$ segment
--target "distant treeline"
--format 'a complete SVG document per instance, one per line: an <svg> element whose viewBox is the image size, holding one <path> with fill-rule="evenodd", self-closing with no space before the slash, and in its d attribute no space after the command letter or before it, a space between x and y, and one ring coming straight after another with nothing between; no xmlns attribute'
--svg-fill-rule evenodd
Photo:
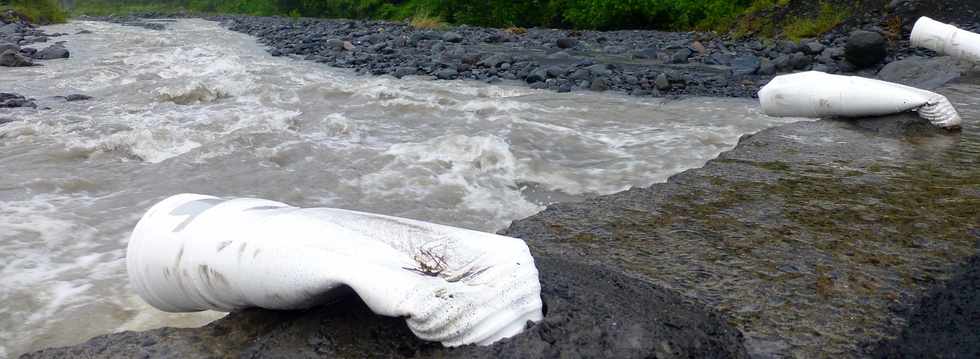
<svg viewBox="0 0 980 359"><path fill-rule="evenodd" d="M74 0L74 12L101 15L141 10L160 11L180 9L209 12L316 17L401 20L419 16L437 18L445 23L500 27L542 27L588 29L673 29L714 28L729 23L753 3L779 1L775 0Z"/></svg>
<svg viewBox="0 0 980 359"><path fill-rule="evenodd" d="M59 4L59 0L0 0L0 9L13 9L21 15L26 17L31 21L35 23L41 24L60 23L66 20L66 14Z"/></svg>

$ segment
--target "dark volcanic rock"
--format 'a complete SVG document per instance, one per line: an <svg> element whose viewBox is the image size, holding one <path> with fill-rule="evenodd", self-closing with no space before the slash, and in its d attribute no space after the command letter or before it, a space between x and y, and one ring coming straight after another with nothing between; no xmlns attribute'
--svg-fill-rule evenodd
<svg viewBox="0 0 980 359"><path fill-rule="evenodd" d="M93 98L90 96L85 95L81 94L72 94L65 97L66 102L82 101L89 100Z"/></svg>
<svg viewBox="0 0 980 359"><path fill-rule="evenodd" d="M953 358L980 358L980 257L973 257L964 267L962 272L954 278L944 287L935 290L918 303L908 325L896 339L881 343L875 356L882 358L925 358L930 357ZM980 240L980 227L973 230L976 237Z"/></svg>
<svg viewBox="0 0 980 359"><path fill-rule="evenodd" d="M27 58L22 55L17 51L11 50L13 49L9 49L0 53L0 66L11 67L20 67L33 66L34 64Z"/></svg>
<svg viewBox="0 0 980 359"><path fill-rule="evenodd" d="M848 39L845 49L845 58L859 69L869 67L878 64L884 59L887 54L886 40L883 36L876 32L859 30L852 33Z"/></svg>
<svg viewBox="0 0 980 359"><path fill-rule="evenodd" d="M437 343L423 342L415 338L402 319L376 316L354 296L335 304L302 311L281 312L258 310L239 312L199 329L166 328L142 332L126 332L98 337L74 347L51 349L24 355L23 359L73 357L102 358L151 356L190 358L213 357L272 358L321 358L413 357L428 358L557 358L561 357L668 358L747 358L739 332L728 326L723 318L711 312L706 312L677 294L599 267L568 262L561 259L537 257L535 262L539 269L543 297L547 307L546 319L521 334L488 347L470 346L446 349Z"/></svg>
<svg viewBox="0 0 980 359"><path fill-rule="evenodd" d="M70 58L70 52L61 44L56 44L48 47L39 51L32 56L36 59L45 60L65 58Z"/></svg>
<svg viewBox="0 0 980 359"><path fill-rule="evenodd" d="M750 354L762 357L867 357L872 349L861 345L886 339L899 332L910 307L931 287L951 279L955 268L977 252L977 210L980 206L980 169L975 152L980 146L980 118L966 115L963 134L938 130L911 114L881 118L852 121L825 120L793 123L741 138L737 147L700 168L673 175L667 182L574 203L553 204L537 215L515 222L502 234L525 239L536 253L611 266L656 284L672 288L725 313L744 334ZM973 103L975 93L941 89L955 103ZM956 323L969 322L972 311Z"/></svg>
<svg viewBox="0 0 980 359"><path fill-rule="evenodd" d="M567 49L575 47L578 43L578 41L574 39L570 38L561 38L556 41L557 48L558 47L563 49Z"/></svg>
<svg viewBox="0 0 980 359"><path fill-rule="evenodd" d="M912 57L889 63L880 70L878 74L879 79L925 89L934 89L958 78L971 66L961 63L953 57L943 56L945 57L932 58Z"/></svg>
<svg viewBox="0 0 980 359"><path fill-rule="evenodd" d="M736 76L742 76L754 74L761 66L761 62L759 58L755 56L750 55L748 56L739 57L734 59L732 64L733 70L733 74Z"/></svg>
<svg viewBox="0 0 980 359"><path fill-rule="evenodd" d="M36 104L32 100L20 95L12 93L0 93L0 108L13 108L24 107L37 108Z"/></svg>

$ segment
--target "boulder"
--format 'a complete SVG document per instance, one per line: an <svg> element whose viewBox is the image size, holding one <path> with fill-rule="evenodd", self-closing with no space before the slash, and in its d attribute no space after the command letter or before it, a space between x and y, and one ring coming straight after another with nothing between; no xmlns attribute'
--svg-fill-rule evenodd
<svg viewBox="0 0 980 359"><path fill-rule="evenodd" d="M911 57L889 63L880 70L877 76L882 80L930 90L937 88L960 77L965 69L957 59L947 56L933 58Z"/></svg>
<svg viewBox="0 0 980 359"><path fill-rule="evenodd" d="M663 91L668 90L672 87L671 86L669 79L666 73L661 73L656 77L655 81L655 85L657 89Z"/></svg>
<svg viewBox="0 0 980 359"><path fill-rule="evenodd" d="M23 56L19 52L9 49L0 54L0 66L11 67L21 67L32 66L34 65L31 60Z"/></svg>
<svg viewBox="0 0 980 359"><path fill-rule="evenodd" d="M572 48L576 46L579 42L575 39L571 38L561 38L556 41L557 48L558 47L564 49Z"/></svg>
<svg viewBox="0 0 980 359"><path fill-rule="evenodd" d="M845 58L858 69L870 67L879 63L886 57L887 53L886 41L884 37L876 32L859 30L854 32L849 36L845 49Z"/></svg>
<svg viewBox="0 0 980 359"><path fill-rule="evenodd" d="M458 43L463 41L463 36L458 33L454 32L447 32L442 35L443 42L444 41L452 43Z"/></svg>
<svg viewBox="0 0 980 359"><path fill-rule="evenodd" d="M11 23L0 27L0 35L12 35L16 33L22 32L23 27L19 24L15 23Z"/></svg>
<svg viewBox="0 0 980 359"><path fill-rule="evenodd" d="M601 92L606 91L610 88L609 87L605 79L596 79L591 82L590 88L592 91Z"/></svg>
<svg viewBox="0 0 980 359"><path fill-rule="evenodd" d="M37 52L32 56L36 59L47 60L65 58L70 58L70 53L64 46L60 44L55 44Z"/></svg>
<svg viewBox="0 0 980 359"><path fill-rule="evenodd" d="M489 346L468 345L452 348L420 340L407 328L404 319L378 316L354 295L339 298L332 304L306 310L282 311L251 309L233 313L203 327L186 329L164 328L141 332L121 332L98 337L73 347L48 349L23 355L25 359L84 357L93 358L165 357L182 358L445 358L487 359L494 358L712 358L748 358L745 338L714 310L707 310L704 305L687 300L682 294L596 265L565 261L559 257L534 258L539 271L542 298L547 304L547 314L540 323L530 324L523 333Z"/></svg>
<svg viewBox="0 0 980 359"><path fill-rule="evenodd" d="M693 53L689 48L683 48L685 49L680 49L674 52L671 57L671 63L680 64L689 62L687 61Z"/></svg>
<svg viewBox="0 0 980 359"><path fill-rule="evenodd" d="M36 104L32 100L20 95L12 93L0 93L0 108L15 108L24 107L37 108Z"/></svg>
<svg viewBox="0 0 980 359"><path fill-rule="evenodd" d="M759 69L761 65L761 61L758 57L751 55L745 55L747 56L736 57L732 62L732 71L733 75L737 76L741 76L750 75L754 73Z"/></svg>

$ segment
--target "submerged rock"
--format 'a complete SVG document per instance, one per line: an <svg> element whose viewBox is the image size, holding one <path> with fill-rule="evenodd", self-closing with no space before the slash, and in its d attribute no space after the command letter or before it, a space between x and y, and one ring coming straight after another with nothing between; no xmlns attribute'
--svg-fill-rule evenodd
<svg viewBox="0 0 980 359"><path fill-rule="evenodd" d="M738 331L728 325L724 318L688 301L678 294L600 267L569 262L558 258L539 257L534 260L539 269L543 297L547 307L546 319L518 335L486 347L472 346L445 348L441 344L419 341L407 327L403 319L376 316L356 296L349 296L334 304L303 311L271 311L255 309L233 314L201 328L193 329L164 328L143 332L127 332L105 335L73 347L49 349L25 355L21 358L55 358L67 356L105 358L143 356L200 357L362 358L369 357L474 358L501 358L613 357L620 358L675 357L680 358L746 358L747 354Z"/></svg>
<svg viewBox="0 0 980 359"><path fill-rule="evenodd" d="M0 108L13 108L26 107L35 108L37 107L33 100L17 94L11 93L0 93Z"/></svg>

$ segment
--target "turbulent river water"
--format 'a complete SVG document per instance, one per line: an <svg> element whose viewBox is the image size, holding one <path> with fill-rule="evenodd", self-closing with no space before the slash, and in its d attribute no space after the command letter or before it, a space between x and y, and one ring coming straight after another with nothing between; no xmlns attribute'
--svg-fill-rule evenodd
<svg viewBox="0 0 980 359"><path fill-rule="evenodd" d="M0 110L0 116L16 120L0 127L0 358L50 346L68 345L112 331L199 325L219 317L220 313L168 314L150 308L128 289L124 255L128 234L146 208L173 193L193 192L225 196L256 196L303 206L332 206L394 215L494 232L554 201L568 201L655 183L683 170L699 166L735 144L739 136L789 121L762 116L752 100L694 98L678 100L643 99L592 92L560 94L507 85L362 76L310 62L268 56L255 39L204 20L179 20L162 32L98 22L76 22L47 28L47 32L94 32L57 38L66 41L72 58L45 62L43 67L0 69L0 90L37 98L41 110ZM55 97L76 93L94 96L92 101L66 102Z"/></svg>

